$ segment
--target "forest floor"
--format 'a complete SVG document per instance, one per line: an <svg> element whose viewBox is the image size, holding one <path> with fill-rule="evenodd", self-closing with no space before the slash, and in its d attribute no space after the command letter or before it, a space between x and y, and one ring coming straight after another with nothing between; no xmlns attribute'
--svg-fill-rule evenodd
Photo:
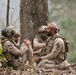
<svg viewBox="0 0 76 75"><path fill-rule="evenodd" d="M61 68L57 67L54 67L50 69L44 70L46 69L38 69L36 70L32 69L22 70L24 71L20 70L14 70L10 68L0 68L0 75L76 75L76 64L72 64L74 65L71 65L67 67L62 68L61 66Z"/></svg>

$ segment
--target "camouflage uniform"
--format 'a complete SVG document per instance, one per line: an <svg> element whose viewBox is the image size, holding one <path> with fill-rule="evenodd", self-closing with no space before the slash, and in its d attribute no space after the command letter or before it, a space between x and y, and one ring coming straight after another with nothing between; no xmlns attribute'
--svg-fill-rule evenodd
<svg viewBox="0 0 76 75"><path fill-rule="evenodd" d="M44 68L47 69L47 68L52 68L52 66L56 66L56 65L58 66L59 65L67 64L66 61L64 61L66 57L65 55L66 55L66 49L65 49L65 45L63 39L58 36L60 36L58 33L60 30L55 23L49 23L48 26L47 26L46 31L48 36L52 36L48 39L48 41L46 42L46 47L43 47L42 51L41 51L41 57L36 57L34 60L35 60L35 62L39 63L38 65L38 67L43 67ZM41 62L40 61L41 61ZM40 62L40 63L39 62Z"/></svg>
<svg viewBox="0 0 76 75"><path fill-rule="evenodd" d="M53 36L53 38L50 39L47 46L46 46L46 52L45 52L46 54L43 56L41 58L42 61L38 64L39 67L41 67L42 64L44 67L48 68L50 64L51 65L51 64L57 64L57 65L63 62L64 61L64 52L65 52L65 46L64 46L64 41L61 38L56 38L58 36L60 35L58 33ZM51 41L54 40L52 43ZM51 39L53 39L51 40ZM56 38L56 39L55 38ZM55 40L54 39L55 39ZM47 51L48 51L48 52ZM51 63L51 64L50 63Z"/></svg>
<svg viewBox="0 0 76 75"><path fill-rule="evenodd" d="M39 34L35 36L34 40L33 38L33 43L34 53L36 53L40 55L41 52L43 47L46 46L46 42L45 41L47 40L42 40L44 39L40 36L48 37L44 35L46 34L44 33L45 29L47 26L42 26L38 28L38 30Z"/></svg>
<svg viewBox="0 0 76 75"><path fill-rule="evenodd" d="M46 44L37 34L33 41L34 52L40 54L43 47L47 45Z"/></svg>
<svg viewBox="0 0 76 75"><path fill-rule="evenodd" d="M29 60L33 60L33 56L31 51L28 47L24 45L24 42L20 47L20 49L19 49L16 47L15 47L13 43L9 41L7 41L4 43L3 50L4 48L3 52L6 58L11 65L15 67L19 67L24 65L27 61L28 60L30 65L33 65L34 62Z"/></svg>
<svg viewBox="0 0 76 75"><path fill-rule="evenodd" d="M7 60L10 66L17 67L19 68L20 67L24 65L25 65L25 64L27 61L28 59L29 65L34 66L35 65L32 52L33 51L31 47L31 46L30 44L28 48L26 44L25 46L25 43L22 43L20 47L17 47L13 39L12 40L12 36L11 38L7 37L3 37L2 41L3 49L3 53Z"/></svg>

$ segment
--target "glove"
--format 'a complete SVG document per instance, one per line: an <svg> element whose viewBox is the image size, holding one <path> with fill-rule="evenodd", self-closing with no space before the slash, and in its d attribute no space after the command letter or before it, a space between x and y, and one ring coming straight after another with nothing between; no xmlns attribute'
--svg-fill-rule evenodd
<svg viewBox="0 0 76 75"><path fill-rule="evenodd" d="M35 59L34 57L34 61L37 63L38 63L42 60L41 59L40 57L36 57Z"/></svg>

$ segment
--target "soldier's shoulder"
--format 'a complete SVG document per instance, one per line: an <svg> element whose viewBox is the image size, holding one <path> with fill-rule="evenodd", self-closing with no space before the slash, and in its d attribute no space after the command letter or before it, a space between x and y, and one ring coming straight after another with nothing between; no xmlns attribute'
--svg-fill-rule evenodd
<svg viewBox="0 0 76 75"><path fill-rule="evenodd" d="M5 45L12 45L12 41L11 43L8 39L4 44Z"/></svg>
<svg viewBox="0 0 76 75"><path fill-rule="evenodd" d="M27 44L26 46L23 42L20 47L20 49L25 49L27 52L28 49Z"/></svg>
<svg viewBox="0 0 76 75"><path fill-rule="evenodd" d="M55 42L58 42L63 43L64 42L62 38L57 38L56 37Z"/></svg>

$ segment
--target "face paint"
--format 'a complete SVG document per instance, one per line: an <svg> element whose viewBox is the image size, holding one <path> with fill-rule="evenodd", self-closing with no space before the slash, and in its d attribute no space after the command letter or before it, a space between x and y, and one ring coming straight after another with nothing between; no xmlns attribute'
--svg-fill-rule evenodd
<svg viewBox="0 0 76 75"><path fill-rule="evenodd" d="M47 33L40 33L39 35L42 39L43 41L47 39L48 38L46 34Z"/></svg>

